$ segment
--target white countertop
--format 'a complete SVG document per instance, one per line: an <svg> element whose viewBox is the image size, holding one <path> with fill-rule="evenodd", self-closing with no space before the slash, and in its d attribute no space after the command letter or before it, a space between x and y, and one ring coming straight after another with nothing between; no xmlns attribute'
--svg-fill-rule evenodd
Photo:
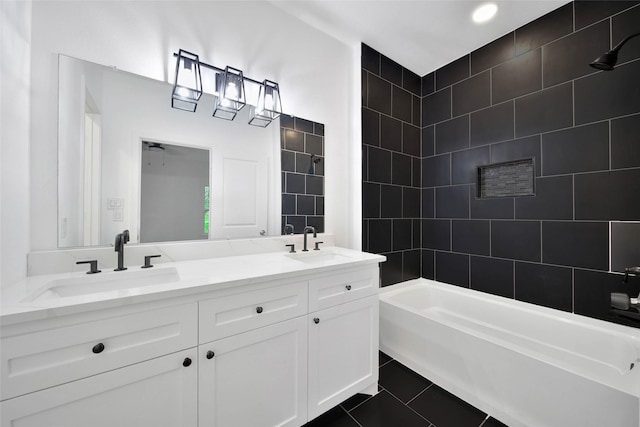
<svg viewBox="0 0 640 427"><path fill-rule="evenodd" d="M138 303L154 301L212 291L225 288L291 277L302 274L322 273L338 268L365 266L386 261L384 256L336 247L323 247L320 251L298 252L292 255L284 251L175 262L163 263L143 271L139 266L131 267L125 272L116 272L111 269L104 269L102 273L91 275L81 272L39 275L28 277L3 289L0 304L0 324L5 325L49 318L54 316L65 315ZM52 284L63 281L102 280L141 274L162 274L162 269L174 269L180 279L168 283L145 285L78 295L48 297L42 296Z"/></svg>

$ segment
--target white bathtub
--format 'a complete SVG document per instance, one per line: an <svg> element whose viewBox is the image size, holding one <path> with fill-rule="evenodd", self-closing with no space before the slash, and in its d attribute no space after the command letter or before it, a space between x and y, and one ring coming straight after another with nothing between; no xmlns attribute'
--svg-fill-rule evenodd
<svg viewBox="0 0 640 427"><path fill-rule="evenodd" d="M380 289L380 349L445 389L510 426L552 427L640 427L640 330L597 320L424 279L418 279Z"/></svg>

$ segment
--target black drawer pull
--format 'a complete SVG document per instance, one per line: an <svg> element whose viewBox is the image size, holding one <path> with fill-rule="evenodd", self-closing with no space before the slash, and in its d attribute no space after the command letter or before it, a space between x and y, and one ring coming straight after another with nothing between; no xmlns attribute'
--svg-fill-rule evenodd
<svg viewBox="0 0 640 427"><path fill-rule="evenodd" d="M183 362L183 366L186 367L190 366L192 362L190 358L186 357L188 358L185 358Z"/></svg>
<svg viewBox="0 0 640 427"><path fill-rule="evenodd" d="M263 307L259 306L256 308L256 312L259 314L263 312Z"/></svg>
<svg viewBox="0 0 640 427"><path fill-rule="evenodd" d="M99 343L92 347L92 352L96 354L101 353L105 348L104 344L103 343Z"/></svg>
<svg viewBox="0 0 640 427"><path fill-rule="evenodd" d="M313 319L314 323L317 324L319 323L320 319L316 317L316 318Z"/></svg>
<svg viewBox="0 0 640 427"><path fill-rule="evenodd" d="M346 289L347 291L351 290L352 286L350 285L346 285Z"/></svg>
<svg viewBox="0 0 640 427"><path fill-rule="evenodd" d="M209 350L206 354L206 358L210 360L211 359L215 356L215 353L213 351Z"/></svg>

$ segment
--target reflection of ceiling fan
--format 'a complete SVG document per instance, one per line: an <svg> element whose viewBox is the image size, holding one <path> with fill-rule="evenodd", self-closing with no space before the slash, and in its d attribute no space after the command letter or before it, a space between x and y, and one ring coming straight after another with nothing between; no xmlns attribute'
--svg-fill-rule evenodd
<svg viewBox="0 0 640 427"><path fill-rule="evenodd" d="M160 151L163 153L162 156L162 165L165 166L165 148L162 144L155 142L151 142L143 141L143 146L146 147L146 151L150 152L153 151ZM148 154L147 157L147 165L151 166L151 159Z"/></svg>
<svg viewBox="0 0 640 427"><path fill-rule="evenodd" d="M165 147L161 144L156 142L150 142L144 141L143 144L150 150L156 149L165 151Z"/></svg>

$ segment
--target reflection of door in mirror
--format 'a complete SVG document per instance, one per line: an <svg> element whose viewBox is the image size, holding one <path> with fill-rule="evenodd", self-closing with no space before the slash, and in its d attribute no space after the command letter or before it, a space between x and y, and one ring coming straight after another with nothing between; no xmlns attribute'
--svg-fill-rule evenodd
<svg viewBox="0 0 640 427"><path fill-rule="evenodd" d="M209 235L209 193L210 179L209 150L149 141L143 141L141 156L140 234L140 243L185 240L207 239Z"/></svg>
<svg viewBox="0 0 640 427"><path fill-rule="evenodd" d="M100 203L101 171L101 122L102 118L87 92L87 103L85 113L84 163L83 198L83 246L99 245L100 241L100 217L101 207Z"/></svg>

